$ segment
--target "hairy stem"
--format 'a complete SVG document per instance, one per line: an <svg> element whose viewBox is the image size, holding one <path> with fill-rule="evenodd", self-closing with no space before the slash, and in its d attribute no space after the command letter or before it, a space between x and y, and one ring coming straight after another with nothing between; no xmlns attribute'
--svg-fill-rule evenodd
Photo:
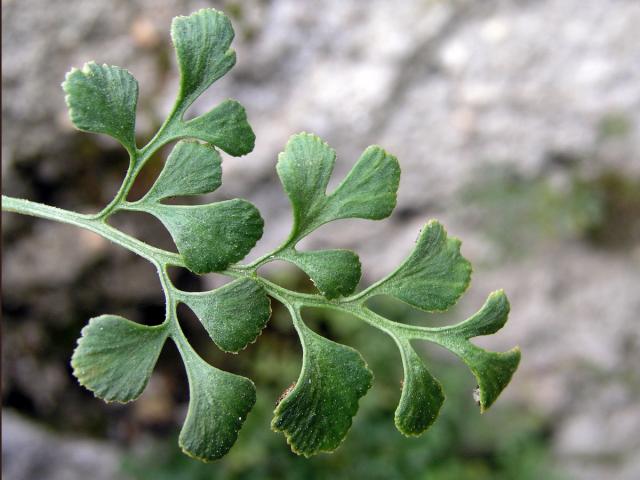
<svg viewBox="0 0 640 480"><path fill-rule="evenodd" d="M105 208L95 215L91 217L97 220L105 220L114 212L122 201L125 200L134 182L135 178L134 172L136 167L136 153L133 153L130 157L129 165L123 181L118 191L110 203Z"/></svg>
<svg viewBox="0 0 640 480"><path fill-rule="evenodd" d="M186 340L175 315L176 302L175 297L176 290L167 275L167 266L185 267L184 262L180 255L147 244L107 224L104 219L30 201L2 195L2 210L46 219L76 226L93 232L117 244L149 261L156 267L165 296L167 305L166 322L170 325L171 335L178 344ZM283 304L290 310L295 307L298 311L302 307L311 307L328 309L347 313L386 333L395 339L420 339L438 342L439 336L446 336L446 331L442 328L430 328L397 323L380 316L365 306L360 293L349 297L330 300L320 295L297 292L287 289L259 276L255 262L249 265L239 265L231 266L226 270L218 273L236 278L249 277L261 284L270 296ZM114 211L122 206L123 199L113 206ZM261 258L270 258L278 252L272 252Z"/></svg>
<svg viewBox="0 0 640 480"><path fill-rule="evenodd" d="M75 212L26 200L2 195L2 210L42 218L76 226L93 232L148 260L155 265L159 263L164 265L185 266L182 258L177 254L151 246L109 225L102 219L98 219L93 216L80 214Z"/></svg>
<svg viewBox="0 0 640 480"><path fill-rule="evenodd" d="M144 147L129 152L129 165L123 181L118 191L114 197L105 208L91 218L99 220L105 220L119 209L126 201L126 199L138 175L148 160L163 146L169 142L179 137L175 132L175 128L184 112L174 107L174 109L154 136Z"/></svg>

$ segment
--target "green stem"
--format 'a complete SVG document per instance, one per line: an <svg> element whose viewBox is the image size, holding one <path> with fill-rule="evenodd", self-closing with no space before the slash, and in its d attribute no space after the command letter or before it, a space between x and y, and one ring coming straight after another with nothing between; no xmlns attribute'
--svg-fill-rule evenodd
<svg viewBox="0 0 640 480"><path fill-rule="evenodd" d="M170 330L170 335L179 348L185 344L189 344L179 323L176 310L178 305L181 292L174 287L170 279L167 270L166 265L157 265L157 273L165 296L166 306L166 314L164 323L167 324Z"/></svg>
<svg viewBox="0 0 640 480"><path fill-rule="evenodd" d="M130 159L128 168L123 181L118 191L114 197L105 208L92 218L101 220L105 220L119 209L125 201L139 173L150 158L164 145L180 136L176 131L176 125L180 123L183 111L178 108L174 107L174 109L151 140L143 148L128 152Z"/></svg>
<svg viewBox="0 0 640 480"><path fill-rule="evenodd" d="M166 270L168 265L185 267L183 259L178 254L151 246L110 226L103 219L29 201L2 195L2 210L38 217L76 226L93 232L148 260L156 267L167 302L167 313L165 321L170 323L172 335L180 342L180 337L184 336L175 316L176 296L179 292L171 283ZM314 307L338 311L352 315L397 339L420 339L438 342L439 338L447 335L446 328L431 328L402 324L386 319L367 308L361 298L361 293L346 298L330 300L320 295L297 292L284 288L256 274L256 267L249 265L231 266L226 270L218 273L236 278L249 277L261 284L270 296L282 303L288 308ZM118 208L124 203L120 202Z"/></svg>
<svg viewBox="0 0 640 480"><path fill-rule="evenodd" d="M129 165L123 181L117 193L108 205L98 213L91 218L98 220L105 220L116 211L119 206L126 198L137 176L136 168L137 164L137 153L134 152L130 157Z"/></svg>
<svg viewBox="0 0 640 480"><path fill-rule="evenodd" d="M279 259L278 255L285 250L291 248L291 242L287 239L284 243L272 251L260 257L249 264L245 265L239 265L238 268L242 269L255 271L258 268L271 261Z"/></svg>
<svg viewBox="0 0 640 480"><path fill-rule="evenodd" d="M401 338L406 340L419 339L434 341L440 336L446 333L446 327L436 328L425 327L403 324L389 320L372 311L365 306L363 301L359 301L360 294L340 299L329 300L320 295L302 293L287 289L257 275L255 271L251 272L231 266L228 270L220 273L237 278L242 277L249 277L261 284L268 294L289 308L293 306L322 308L346 313L362 320L396 339Z"/></svg>
<svg viewBox="0 0 640 480"><path fill-rule="evenodd" d="M151 246L109 225L102 219L98 219L93 216L85 215L59 208L3 195L2 200L2 210L42 218L76 226L93 232L148 260L155 265L159 263L164 265L185 266L182 258L177 254Z"/></svg>
<svg viewBox="0 0 640 480"><path fill-rule="evenodd" d="M157 150L170 141L177 138L176 127L181 121L180 118L183 112L174 109L151 140L143 148L138 150L137 154L140 160L140 169L146 162Z"/></svg>

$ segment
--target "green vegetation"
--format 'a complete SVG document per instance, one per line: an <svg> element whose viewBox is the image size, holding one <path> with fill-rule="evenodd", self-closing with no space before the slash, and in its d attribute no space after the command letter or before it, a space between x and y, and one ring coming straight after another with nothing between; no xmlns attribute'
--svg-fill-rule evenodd
<svg viewBox="0 0 640 480"><path fill-rule="evenodd" d="M626 248L640 242L640 179L625 177L614 171L604 171L590 177L569 166L566 172L559 172L558 178L540 177L527 178L505 168L493 169L486 172L465 189L462 198L465 206L472 205L480 212L481 227L500 248L502 253L516 257L525 255L538 244L547 241L573 239L581 240L603 248Z"/></svg>
<svg viewBox="0 0 640 480"><path fill-rule="evenodd" d="M395 345L376 330L323 309L308 309L304 311L306 322L316 331L340 343L347 342L363 354L377 379L369 394L362 399L359 413L346 439L334 453L306 459L292 455L277 434L269 431L273 406L281 391L289 385L300 363L290 330L290 321L286 309L275 303L270 327L265 331L257 344L250 346L242 356L241 373L255 380L259 393L257 403L239 435L237 443L225 458L211 465L203 465L185 458L175 444L175 437L169 433L143 449L126 455L122 470L137 480L160 480L178 478L191 480L290 479L344 479L363 478L377 480L424 479L448 480L519 479L562 479L561 472L555 470L554 461L548 446L555 425L541 413L515 402L505 403L483 415L478 415L472 392L476 384L472 376L447 352L437 347L417 350L419 354L429 354L431 366L436 372L449 396L438 419L426 435L415 437L396 436L390 420L401 394L402 365L393 359L399 358ZM378 296L375 308L403 322L413 322L419 319L408 317L414 310ZM224 362L212 344L200 341L196 346L208 357ZM306 279L298 276L277 280L299 289L306 285ZM131 439L139 447L139 440Z"/></svg>
<svg viewBox="0 0 640 480"><path fill-rule="evenodd" d="M357 319L388 335L399 350L404 368L401 397L394 416L397 429L406 436L420 435L434 423L445 400L439 381L429 372L418 353L418 340L430 341L456 354L469 368L477 380L477 399L481 413L492 405L513 376L521 357L518 348L502 353L484 350L471 342L471 338L496 333L506 322L510 307L504 291L491 292L483 308L466 320L451 326L429 327L393 321L367 307L369 300L385 294L424 312L442 312L453 306L469 286L472 265L460 254L460 241L449 237L442 225L433 220L425 224L410 255L393 273L356 293L362 272L357 254L347 250L298 251L297 243L325 223L348 218L379 220L389 216L395 206L400 170L397 159L378 146L368 147L347 176L331 194L326 192L336 158L335 152L317 136L305 133L293 135L278 159L277 172L291 204L294 218L291 233L279 247L248 264L238 264L262 237L264 222L257 208L243 198L198 205L166 204L167 198L210 193L222 185L221 150L235 157L251 152L255 138L242 105L229 99L202 115L184 121L185 112L201 94L233 67L236 57L230 46L234 33L227 16L208 8L190 16L174 18L171 31L180 70L180 87L172 111L153 138L142 149L136 145L135 125L138 85L132 74L118 67L88 63L80 70L72 69L63 85L72 122L79 130L110 135L129 152L129 167L115 199L96 215L86 215L3 195L2 209L66 223L92 231L149 261L156 269L166 300L166 317L153 326L137 324L115 314L92 318L83 330L71 362L78 381L105 401L129 402L136 399L144 389L168 338L177 346L189 380L189 408L178 441L186 454L206 462L221 458L230 450L257 399L254 381L209 365L194 349L178 322L177 307L185 303L197 316L213 341L222 350L237 353L255 341L271 316L271 298L283 305L290 315L304 352L298 380L283 394L276 407L271 427L283 433L294 452L306 456L335 450L345 438L362 398L373 385L373 374L359 351L319 334L302 320L310 308L328 310ZM170 233L179 253L153 247L111 226L107 221L118 211L145 212L157 217ZM276 260L284 260L300 267L317 287L317 292L305 293L282 287L258 274L259 267ZM169 267L185 268L196 274L217 272L233 279L227 286L208 292L189 292L178 289L168 277ZM138 201L127 201L132 185L150 158L163 146L179 139L152 188Z"/></svg>
<svg viewBox="0 0 640 480"><path fill-rule="evenodd" d="M630 132L632 127L632 123L629 118L623 114L618 112L610 112L601 119L598 125L598 136L603 140L627 136Z"/></svg>

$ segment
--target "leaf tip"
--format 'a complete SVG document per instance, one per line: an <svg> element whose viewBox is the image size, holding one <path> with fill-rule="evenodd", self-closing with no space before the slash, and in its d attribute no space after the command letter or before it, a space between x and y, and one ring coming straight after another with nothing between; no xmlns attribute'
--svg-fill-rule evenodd
<svg viewBox="0 0 640 480"><path fill-rule="evenodd" d="M500 375L494 385L489 388L480 381L480 414L485 413L495 402L501 393L510 382L518 367L521 359L521 348L517 346L505 352L501 352L497 354L503 367Z"/></svg>

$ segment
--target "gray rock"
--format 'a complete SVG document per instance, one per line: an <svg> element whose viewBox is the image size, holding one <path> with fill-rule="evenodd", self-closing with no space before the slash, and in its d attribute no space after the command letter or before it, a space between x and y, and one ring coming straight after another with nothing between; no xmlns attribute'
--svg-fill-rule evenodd
<svg viewBox="0 0 640 480"><path fill-rule="evenodd" d="M290 225L289 205L278 184L273 166L289 135L305 129L320 135L336 148L339 158L332 186L340 180L367 145L377 143L399 157L403 172L396 214L384 222L352 221L327 225L303 242L303 248L343 247L356 249L362 258L365 284L392 270L409 251L424 220L437 216L453 234L465 240L463 252L476 264L474 284L456 311L462 317L478 308L492 289L505 288L513 304L511 320L499 335L478 343L498 350L521 344L524 360L506 396L554 418L557 429L553 444L561 463L570 466L578 478L639 478L640 467L633 455L639 424L637 357L640 351L637 314L640 309L640 245L614 249L587 244L579 235L549 238L531 218L521 218L531 234L523 236L523 258L507 258L483 229L490 216L506 216L510 200L488 213L460 200L461 193L478 184L490 169L508 169L526 180L546 180L562 193L575 175L590 178L611 170L626 179L640 176L640 44L637 40L640 4L634 0L449 1L351 2L328 0L319 9L291 0L242 4L236 19L238 65L195 105L194 112L202 112L228 96L244 103L257 136L256 151L241 159L224 157L225 184L212 198L245 196L259 206L266 221L266 233L250 259L271 249L285 237ZM3 191L81 210L97 209L112 196L124 171L123 154L104 138L71 131L59 85L68 69L92 59L127 67L141 84L138 130L141 143L170 109L177 85L177 73L167 34L170 18L208 5L223 7L223 2L177 1L62 2L53 9L45 0L3 1ZM119 276L130 257L69 229L3 215L5 239L4 296L30 299L76 282L100 261L100 286L109 298L123 297L131 304L154 296L152 274L134 264ZM129 219L122 225L155 242L160 228L151 222L149 228ZM59 289L56 316L71 308L66 290ZM45 306L31 312L31 321L48 322ZM87 309L105 307L98 300ZM508 224L501 236L513 234Z"/></svg>
<svg viewBox="0 0 640 480"><path fill-rule="evenodd" d="M4 409L2 413L2 477L6 480L29 480L33 479L62 480L84 480L88 478L99 480L126 479L120 471L120 452L111 445L84 438L71 438L54 434L46 431L30 422L12 411Z"/></svg>

